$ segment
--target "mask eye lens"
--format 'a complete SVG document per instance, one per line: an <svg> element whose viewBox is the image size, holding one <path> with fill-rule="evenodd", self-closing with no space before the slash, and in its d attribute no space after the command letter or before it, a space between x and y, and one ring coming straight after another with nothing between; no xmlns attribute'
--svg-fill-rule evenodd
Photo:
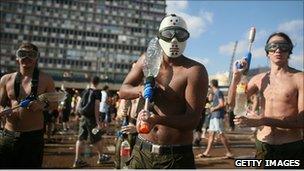
<svg viewBox="0 0 304 171"><path fill-rule="evenodd" d="M183 30L177 30L176 33L176 35L175 35L178 40L178 41L182 42L188 39L189 35L189 33L187 31Z"/></svg>
<svg viewBox="0 0 304 171"><path fill-rule="evenodd" d="M291 51L291 45L288 43L269 43L271 44L267 44L265 48L267 52L274 52L278 49L280 49L282 52L286 52Z"/></svg>
<svg viewBox="0 0 304 171"><path fill-rule="evenodd" d="M172 30L166 30L162 32L161 31L161 35L166 38L171 39L172 39L174 35L174 31Z"/></svg>
<svg viewBox="0 0 304 171"><path fill-rule="evenodd" d="M179 42L183 42L187 40L189 38L189 34L188 31L182 28L176 27L169 27L164 29L159 32L159 38L163 39L164 41L169 42L175 37L176 37L176 38Z"/></svg>
<svg viewBox="0 0 304 171"><path fill-rule="evenodd" d="M29 58L34 59L38 58L38 53L36 51L32 51L18 50L16 54L17 58Z"/></svg>

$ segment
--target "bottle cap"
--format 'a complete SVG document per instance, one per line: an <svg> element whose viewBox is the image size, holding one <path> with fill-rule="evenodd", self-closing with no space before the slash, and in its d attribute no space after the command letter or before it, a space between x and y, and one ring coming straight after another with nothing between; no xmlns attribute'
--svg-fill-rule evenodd
<svg viewBox="0 0 304 171"><path fill-rule="evenodd" d="M147 124L143 124L142 126L141 124L140 131L139 129L140 133L144 133L145 134L149 133L150 130L148 125Z"/></svg>

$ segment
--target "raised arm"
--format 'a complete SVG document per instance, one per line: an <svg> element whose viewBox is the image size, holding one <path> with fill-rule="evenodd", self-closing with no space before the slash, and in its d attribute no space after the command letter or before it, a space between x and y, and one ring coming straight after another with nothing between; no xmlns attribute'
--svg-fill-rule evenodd
<svg viewBox="0 0 304 171"><path fill-rule="evenodd" d="M143 73L142 68L144 60L144 55L142 55L132 68L131 70L126 77L119 91L119 97L123 99L134 99L140 97L142 94L143 87L141 84L144 76Z"/></svg>

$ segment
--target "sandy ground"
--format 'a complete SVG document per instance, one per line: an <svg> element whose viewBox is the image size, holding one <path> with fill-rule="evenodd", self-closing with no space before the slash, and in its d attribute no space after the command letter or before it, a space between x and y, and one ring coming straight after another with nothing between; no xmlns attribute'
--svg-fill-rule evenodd
<svg viewBox="0 0 304 171"><path fill-rule="evenodd" d="M75 144L77 136L75 133L77 129L77 125L71 125L72 129L65 133L59 132L55 134L53 138L53 142L47 142L45 146L45 150L43 164L43 168L52 169L71 169L74 161L75 151ZM227 132L227 136L232 147L232 151L236 158L252 158L255 154L254 144L252 138L253 134L251 130L242 130L238 129L233 132ZM218 139L213 147L214 147L211 152L211 157L207 158L196 158L195 161L197 169L231 169L236 168L234 165L234 159L224 159L225 154L225 150ZM109 131L110 135L104 135L104 141L105 145L104 152L112 157L110 163L102 165L97 165L97 153L95 149L91 146L89 146L90 155L84 158L87 163L88 161L89 166L82 169L114 169L114 162L113 164L114 152L115 137L113 134L114 130ZM202 139L202 141L199 147L194 147L193 150L195 156L203 151L206 147L206 139Z"/></svg>

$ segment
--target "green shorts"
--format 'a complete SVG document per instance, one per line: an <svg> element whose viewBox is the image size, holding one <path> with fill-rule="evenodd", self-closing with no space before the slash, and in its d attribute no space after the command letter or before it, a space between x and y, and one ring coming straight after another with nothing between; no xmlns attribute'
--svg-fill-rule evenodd
<svg viewBox="0 0 304 171"><path fill-rule="evenodd" d="M294 142L282 144L280 145L273 145L263 142L256 140L256 157L257 159L270 160L301 160L301 166L303 169L304 155L304 141L302 140ZM287 167L272 167L264 166L264 168L289 168ZM296 168L294 167L289 167L294 169Z"/></svg>
<svg viewBox="0 0 304 171"><path fill-rule="evenodd" d="M0 169L8 168L21 169L26 169L41 168L42 166L43 155L44 143L43 134L43 130L38 130L26 132L17 132L5 130L1 130L0 141Z"/></svg>
<svg viewBox="0 0 304 171"><path fill-rule="evenodd" d="M129 162L128 168L131 169L195 169L195 165L194 156L192 149L192 144L186 145L173 145L159 146L141 138L137 137L136 143L133 149L131 157Z"/></svg>
<svg viewBox="0 0 304 171"><path fill-rule="evenodd" d="M95 118L90 118L83 116L80 118L79 127L78 140L88 140L93 144L101 140L102 137L101 136L102 134L100 130L95 136L92 132L92 129L98 126L97 125Z"/></svg>

